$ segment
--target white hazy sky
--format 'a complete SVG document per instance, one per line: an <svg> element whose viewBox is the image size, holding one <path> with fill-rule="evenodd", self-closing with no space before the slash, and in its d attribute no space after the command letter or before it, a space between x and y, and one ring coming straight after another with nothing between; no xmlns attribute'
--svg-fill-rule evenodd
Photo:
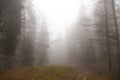
<svg viewBox="0 0 120 80"><path fill-rule="evenodd" d="M44 15L46 19L47 25L48 23L48 28L51 34L52 39L53 38L57 38L58 35L62 35L64 36L66 31L69 27L70 25L75 23L79 15L80 1L81 0L35 0L33 1L35 10L37 15L42 14L40 13L44 14Z"/></svg>

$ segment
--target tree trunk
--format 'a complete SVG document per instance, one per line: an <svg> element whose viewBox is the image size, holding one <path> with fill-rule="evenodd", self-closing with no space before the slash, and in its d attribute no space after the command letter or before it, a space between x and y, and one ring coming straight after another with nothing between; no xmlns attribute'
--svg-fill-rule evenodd
<svg viewBox="0 0 120 80"><path fill-rule="evenodd" d="M106 34L106 40L107 48L108 60L108 65L110 73L112 73L111 58L110 47L109 32L109 28L108 21L108 17L107 13L108 15L107 4L107 0L104 0L105 13L105 22Z"/></svg>
<svg viewBox="0 0 120 80"><path fill-rule="evenodd" d="M119 80L120 78L120 57L119 59L120 55L120 50L119 37L119 33L118 24L116 16L115 6L115 2L116 1L112 0L112 6L113 12L113 16L115 24L116 34L116 40L117 44L116 42L118 56L118 60L117 73L117 80Z"/></svg>

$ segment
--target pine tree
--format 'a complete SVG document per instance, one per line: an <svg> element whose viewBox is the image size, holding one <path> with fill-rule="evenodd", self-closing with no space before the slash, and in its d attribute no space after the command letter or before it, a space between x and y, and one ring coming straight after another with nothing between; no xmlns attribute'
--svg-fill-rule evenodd
<svg viewBox="0 0 120 80"><path fill-rule="evenodd" d="M37 55L36 60L36 65L39 66L47 64L48 60L48 56L47 58L48 55L47 52L48 54L49 42L48 43L49 39L47 27L45 22L44 22L42 23L41 24L40 32L37 34L39 34L37 38L36 37L37 41L36 39L36 45L35 43L36 47L36 57Z"/></svg>
<svg viewBox="0 0 120 80"><path fill-rule="evenodd" d="M20 33L21 27L21 11L23 7L22 2L22 0L8 0L10 1L6 0L1 0L0 3L1 4L0 7L1 5L0 10L0 25L1 23L0 28L2 38L1 40L2 46L1 44L2 49L1 47L2 52L5 57L4 60L5 60L4 65L5 63L4 68L7 69L12 68L13 64L13 57L15 53L16 46L18 41L18 37Z"/></svg>

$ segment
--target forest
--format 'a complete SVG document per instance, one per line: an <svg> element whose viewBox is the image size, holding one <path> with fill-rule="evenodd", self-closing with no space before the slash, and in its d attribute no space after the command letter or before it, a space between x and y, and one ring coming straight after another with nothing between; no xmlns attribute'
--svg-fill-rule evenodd
<svg viewBox="0 0 120 80"><path fill-rule="evenodd" d="M120 80L120 0L0 0L0 80Z"/></svg>

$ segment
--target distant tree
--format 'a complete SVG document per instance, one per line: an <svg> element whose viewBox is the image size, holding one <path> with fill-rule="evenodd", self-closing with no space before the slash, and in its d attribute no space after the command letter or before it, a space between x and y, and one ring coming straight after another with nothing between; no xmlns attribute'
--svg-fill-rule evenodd
<svg viewBox="0 0 120 80"><path fill-rule="evenodd" d="M93 36L94 30L94 29L90 27L95 26L92 23L92 19L90 18L90 14L88 17L87 10L87 9L84 4L86 3L82 3L83 2L84 2L83 0L81 1L81 12L77 23L73 27L70 32L69 30L68 32L69 34L67 36L67 44L69 57L70 65L80 66L93 69L92 67L96 64L96 57L95 50L96 52L94 45L95 44Z"/></svg>
<svg viewBox="0 0 120 80"><path fill-rule="evenodd" d="M100 66L99 69L105 68L106 67L106 69L108 65L110 73L111 71L111 55L110 51L111 53L110 46L110 36L109 32L110 34L108 19L108 13L107 15L108 11L108 7L107 9L108 6L106 5L106 1L102 0L104 1L99 0L97 6L95 10L95 20L97 21L94 21L96 26L96 31L97 35L96 33L97 39L97 43L98 47L96 48L98 53L97 52L98 56L98 63L99 65L97 66ZM105 64L106 66L104 66ZM100 69L99 71L101 71ZM100 68L101 67L103 68Z"/></svg>
<svg viewBox="0 0 120 80"><path fill-rule="evenodd" d="M49 42L49 37L46 23L45 22L44 20L42 24L41 22L41 27L39 32L37 33L38 35L36 38L35 49L36 47L36 61L35 65L39 66L47 64L48 60L48 52L49 44L48 40Z"/></svg>

